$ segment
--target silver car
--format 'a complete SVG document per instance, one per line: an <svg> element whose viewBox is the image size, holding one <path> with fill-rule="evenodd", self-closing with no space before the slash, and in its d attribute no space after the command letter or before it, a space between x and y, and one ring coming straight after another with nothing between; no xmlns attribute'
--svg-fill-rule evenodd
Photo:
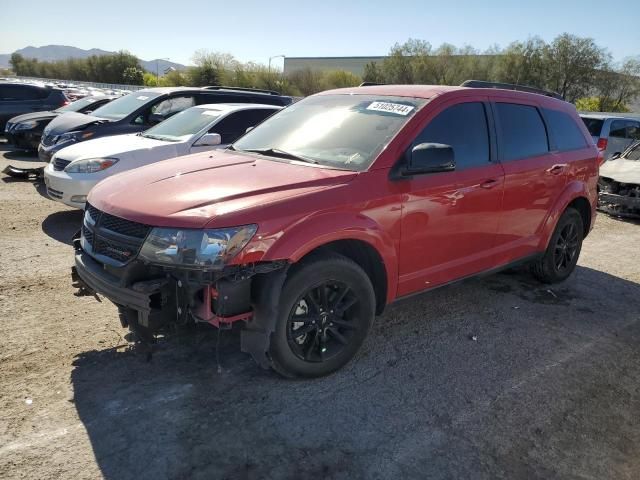
<svg viewBox="0 0 640 480"><path fill-rule="evenodd" d="M581 118L587 127L594 141L597 145L599 150L604 152L605 161L616 153L621 153L626 150L633 141L640 140L640 116L611 113L580 113Z"/></svg>

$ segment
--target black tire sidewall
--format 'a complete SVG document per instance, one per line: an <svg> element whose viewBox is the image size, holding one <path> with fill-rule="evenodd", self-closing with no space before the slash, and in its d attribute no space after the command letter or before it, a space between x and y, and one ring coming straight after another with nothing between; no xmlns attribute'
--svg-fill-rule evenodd
<svg viewBox="0 0 640 480"><path fill-rule="evenodd" d="M569 208L562 215L557 224L549 243L548 247L542 260L544 273L544 280L551 283L561 282L570 276L574 271L580 255L584 233L583 232L583 223L581 215L574 208ZM562 231L569 223L575 223L577 229L578 241L577 250L573 261L571 267L562 273L558 272L555 267L554 260L555 248L559 237Z"/></svg>
<svg viewBox="0 0 640 480"><path fill-rule="evenodd" d="M284 285L280 301L276 328L272 335L269 349L274 369L284 375L291 377L317 377L329 374L342 367L354 357L365 339L375 314L375 294L369 278L365 272L354 262L344 257L332 255L330 258L314 260L306 264L302 265L291 274ZM291 311L302 294L311 287L321 282L332 280L346 283L358 298L362 311L357 320L360 326L348 345L337 355L323 362L307 362L297 357L290 347L287 337L287 323Z"/></svg>

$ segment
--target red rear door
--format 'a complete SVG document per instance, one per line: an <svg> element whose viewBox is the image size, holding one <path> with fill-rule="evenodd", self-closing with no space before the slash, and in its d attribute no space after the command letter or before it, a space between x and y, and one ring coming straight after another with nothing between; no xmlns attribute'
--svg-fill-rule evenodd
<svg viewBox="0 0 640 480"><path fill-rule="evenodd" d="M536 253L545 220L555 201L560 195L566 183L568 165L563 162L562 155L551 151L549 138L541 109L535 104L519 98L516 102L506 98L496 99L493 105L498 135L499 155L505 174L503 208L497 240L497 266Z"/></svg>

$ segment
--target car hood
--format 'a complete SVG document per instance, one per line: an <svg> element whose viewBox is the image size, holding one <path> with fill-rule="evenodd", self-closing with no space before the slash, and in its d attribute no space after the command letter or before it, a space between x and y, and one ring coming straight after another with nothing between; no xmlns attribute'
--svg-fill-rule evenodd
<svg viewBox="0 0 640 480"><path fill-rule="evenodd" d="M148 154L149 161L160 161L177 155L177 146L180 144L176 142L170 142L147 138L136 134L125 134L121 135L102 137L74 144L64 148L57 153L56 157L71 161L82 159L93 158L113 157L121 159L138 155Z"/></svg>
<svg viewBox="0 0 640 480"><path fill-rule="evenodd" d="M324 168L292 162L263 159L257 156L223 151L195 154L164 161L122 173L106 179L94 186L87 201L95 207L116 216L154 226L201 228L214 223L218 226L224 224L225 215L243 212L294 197L343 185L357 176L356 172ZM246 223L258 222L260 218L255 218L245 214Z"/></svg>
<svg viewBox="0 0 640 480"><path fill-rule="evenodd" d="M14 124L17 123L36 120L35 121L49 120L54 118L60 114L49 111L39 111L41 112L36 112L19 115L10 119L9 122Z"/></svg>
<svg viewBox="0 0 640 480"><path fill-rule="evenodd" d="M45 135L60 135L72 131L83 129L92 124L108 122L108 120L90 115L74 112L66 112L59 115L53 120L48 125L44 132Z"/></svg>
<svg viewBox="0 0 640 480"><path fill-rule="evenodd" d="M600 176L610 178L621 183L627 183L640 184L640 160L631 160L620 158L619 159L606 161L600 168Z"/></svg>

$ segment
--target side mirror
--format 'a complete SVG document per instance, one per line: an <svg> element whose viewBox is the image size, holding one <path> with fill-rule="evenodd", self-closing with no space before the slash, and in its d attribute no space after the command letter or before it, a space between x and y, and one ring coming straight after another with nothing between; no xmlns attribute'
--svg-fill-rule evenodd
<svg viewBox="0 0 640 480"><path fill-rule="evenodd" d="M409 175L423 174L454 171L455 167L454 153L453 148L449 145L434 143L423 143L413 147L404 174Z"/></svg>
<svg viewBox="0 0 640 480"><path fill-rule="evenodd" d="M155 125L165 120L167 118L163 115L158 113L151 113L148 118L149 122L151 125Z"/></svg>
<svg viewBox="0 0 640 480"><path fill-rule="evenodd" d="M222 142L221 135L216 133L207 133L201 137L195 142L193 146L213 146L220 145Z"/></svg>

